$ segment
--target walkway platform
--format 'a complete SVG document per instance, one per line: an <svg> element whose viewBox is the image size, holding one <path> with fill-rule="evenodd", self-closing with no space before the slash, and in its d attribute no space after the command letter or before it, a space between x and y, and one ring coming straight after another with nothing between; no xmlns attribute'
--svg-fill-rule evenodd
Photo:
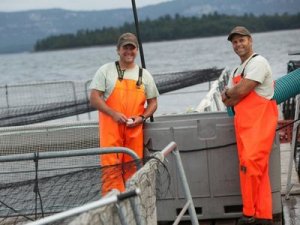
<svg viewBox="0 0 300 225"><path fill-rule="evenodd" d="M281 183L283 211L284 217L284 224L287 225L295 225L300 224L300 186L298 177L296 172L295 167L293 167L292 174L292 184L294 184L290 193L289 200L285 199L286 186L287 182L288 174L289 161L291 150L291 148L290 143L284 143L286 144L281 144L280 148L281 150Z"/></svg>
<svg viewBox="0 0 300 225"><path fill-rule="evenodd" d="M295 168L293 166L292 179L292 183L294 185L290 193L289 200L285 199L286 186L287 182L288 173L289 161L291 150L290 143L285 143L280 145L281 155L281 190L282 198L283 212L284 216L282 225L300 225L300 186L298 178ZM207 221L199 221L199 225L236 225L238 220L232 219L219 219L221 220ZM181 222L180 225L185 225L190 224L190 222ZM274 223L274 225L279 225L278 223Z"/></svg>

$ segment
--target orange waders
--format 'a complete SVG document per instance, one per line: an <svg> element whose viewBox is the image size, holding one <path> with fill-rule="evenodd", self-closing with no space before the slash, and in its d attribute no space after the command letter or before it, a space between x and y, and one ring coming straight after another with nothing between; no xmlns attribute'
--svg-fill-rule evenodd
<svg viewBox="0 0 300 225"><path fill-rule="evenodd" d="M247 96L234 107L235 111L235 119L234 117L237 144L240 167L240 181L243 205L243 214L247 216L253 216L260 219L272 219L272 198L268 168L269 158L271 152L277 124L278 114L277 106L275 100L268 100L258 95L255 91L251 91L249 95ZM241 75L233 78L233 82L236 84L242 79Z"/></svg>
<svg viewBox="0 0 300 225"><path fill-rule="evenodd" d="M143 157L143 125L141 124L133 128L126 127L126 124L119 124L116 122L109 116L99 111L100 143L100 147L126 147L132 150L141 158ZM119 80L118 78L114 89L109 97L106 101L106 104L114 110L122 113L128 117L142 115L144 112L144 106L146 99L145 90L143 85L137 86L135 80ZM129 163L126 167L126 162L129 162L133 160L128 154L117 154L108 154L100 155L100 161L102 166L107 168L102 171L102 196L114 188L124 192L125 189L125 182L136 170L134 163Z"/></svg>

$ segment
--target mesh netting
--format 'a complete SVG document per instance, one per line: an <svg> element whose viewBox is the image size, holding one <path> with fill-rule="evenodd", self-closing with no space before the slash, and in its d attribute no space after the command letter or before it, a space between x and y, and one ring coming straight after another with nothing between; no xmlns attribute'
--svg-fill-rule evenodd
<svg viewBox="0 0 300 225"><path fill-rule="evenodd" d="M30 84L8 85L0 86L0 127L11 126L16 126L30 124L71 116L82 114L93 110L89 105L89 99L88 101L89 92L88 88L90 81L75 82L71 81L63 81L59 82L50 82ZM217 78L220 74L222 70L213 68L210 69L190 71L169 73L153 75L157 85L157 87L161 94L189 86L213 80Z"/></svg>
<svg viewBox="0 0 300 225"><path fill-rule="evenodd" d="M81 206L89 202L98 200L102 197L101 192L103 181L107 182L107 173L117 179L124 180L120 171L121 165L115 165L107 167L100 167L97 154L92 156L84 156L68 158L61 157L52 159L27 160L10 162L1 162L0 195L0 224L22 224L49 215L64 211L76 207ZM127 167L136 168L136 161L127 162Z"/></svg>
<svg viewBox="0 0 300 225"><path fill-rule="evenodd" d="M42 217L58 213L100 199L103 180L113 176L122 178L122 168L136 168L136 161L126 163L126 164L101 167L98 154L88 155L88 152L99 145L98 123L94 122L82 123L77 122L57 125L36 125L13 127L0 128L0 171L0 224L24 224ZM143 162L144 166L135 176L127 188L132 190L137 184L143 193L135 204L130 201L130 207L124 207L128 219L132 218L133 205L138 204L138 208L142 209L142 213L138 214L139 218L148 221L152 219L155 212L155 204L156 196L166 192L170 180L167 171L159 159L150 157ZM109 220L111 214L115 214L116 206L107 206L112 210L98 209L109 213L105 214L101 213L101 218L96 212L94 217L93 213L85 215L93 221L101 219L104 224L120 224L114 222L119 219L114 215L115 220ZM81 149L87 154L82 156L66 157L58 156L68 150L69 155ZM41 156L50 153L58 154L57 158L45 158ZM74 217L56 223L59 224L68 224ZM155 181L158 171L160 175L159 180ZM167 184L161 186L161 181ZM133 224L133 220L127 224ZM149 163L144 163L150 159Z"/></svg>
<svg viewBox="0 0 300 225"><path fill-rule="evenodd" d="M142 194L139 196L135 202L134 207L136 207L137 216L142 222L142 224L157 224L156 203L156 198L160 196L160 195L164 195L167 191L170 183L170 178L167 170L163 163L164 159L163 155L159 153L156 153L153 159L149 160L142 169L137 172L127 183L127 190L139 188ZM167 185L160 185L163 180Z"/></svg>
<svg viewBox="0 0 300 225"><path fill-rule="evenodd" d="M13 127L6 127L0 128L0 155L16 154L31 153L36 151L40 152L69 150L80 149L95 148L99 146L98 121L92 121L90 122L77 122L46 125L32 125Z"/></svg>
<svg viewBox="0 0 300 225"><path fill-rule="evenodd" d="M170 180L166 168L162 162L164 157L161 153L157 153L126 183L126 190L133 190L137 188L141 189L141 193L138 197L123 201L117 204L111 204L95 210L91 210L80 215L73 220L69 225L107 225L126 224L130 225L141 224L149 225L153 224L157 224L156 209L156 194L164 192L167 190L162 190L157 181L164 179L166 183ZM108 194L108 196L117 192L115 191ZM123 216L120 216L119 210L121 210Z"/></svg>
<svg viewBox="0 0 300 225"><path fill-rule="evenodd" d="M156 82L158 90L159 90L160 94L161 94L176 90L186 87L210 81L217 79L220 75L222 71L222 69L210 68L212 69L207 69L190 71L178 72L170 73L166 73L158 75L154 75L154 78Z"/></svg>
<svg viewBox="0 0 300 225"><path fill-rule="evenodd" d="M96 224L103 225L108 225L121 224L120 218L118 215L117 206L114 204L109 204L105 206L97 209L88 211L74 218L69 222L69 218L60 221L60 223L64 223L70 225L92 225ZM130 223L125 223L135 225L135 221L134 216L131 210L127 210L125 214L125 216L126 220L132 222ZM129 200L125 200L118 204L118 207L126 208L130 208L130 204ZM116 190L112 190L107 196L104 197L107 197L118 194L120 192Z"/></svg>

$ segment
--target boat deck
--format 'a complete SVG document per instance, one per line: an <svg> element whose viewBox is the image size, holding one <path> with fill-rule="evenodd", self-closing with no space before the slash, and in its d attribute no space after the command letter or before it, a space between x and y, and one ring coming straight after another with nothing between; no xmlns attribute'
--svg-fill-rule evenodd
<svg viewBox="0 0 300 225"><path fill-rule="evenodd" d="M286 188L288 173L289 161L291 149L290 143L285 143L280 145L281 155L281 188L283 211L284 216L282 224L287 225L300 225L300 186L297 174L295 168L293 167L291 180L292 180L293 187L290 193L289 199L285 199ZM237 219L221 219L223 220L205 221L199 221L199 225L237 225ZM181 225L185 225L190 224L190 222L182 222ZM274 225L279 225L280 223L275 222Z"/></svg>
<svg viewBox="0 0 300 225"><path fill-rule="evenodd" d="M288 201L285 197L286 187L288 175L288 171L290 154L291 150L290 143L284 143L286 144L281 144L280 148L281 150L281 179L282 201L283 205L284 223L286 225L293 225L300 224L300 186L297 174L294 167L293 166L292 175L292 184L294 184L291 190L290 195Z"/></svg>

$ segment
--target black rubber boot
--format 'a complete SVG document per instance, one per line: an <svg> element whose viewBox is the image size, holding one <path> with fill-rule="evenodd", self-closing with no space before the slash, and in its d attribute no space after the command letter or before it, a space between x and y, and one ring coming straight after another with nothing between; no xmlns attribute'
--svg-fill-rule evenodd
<svg viewBox="0 0 300 225"><path fill-rule="evenodd" d="M256 219L256 223L254 224L259 225L273 225L273 224L272 220L268 219Z"/></svg>
<svg viewBox="0 0 300 225"><path fill-rule="evenodd" d="M256 221L254 217L250 216L251 217L243 215L238 221L237 225L256 225Z"/></svg>

